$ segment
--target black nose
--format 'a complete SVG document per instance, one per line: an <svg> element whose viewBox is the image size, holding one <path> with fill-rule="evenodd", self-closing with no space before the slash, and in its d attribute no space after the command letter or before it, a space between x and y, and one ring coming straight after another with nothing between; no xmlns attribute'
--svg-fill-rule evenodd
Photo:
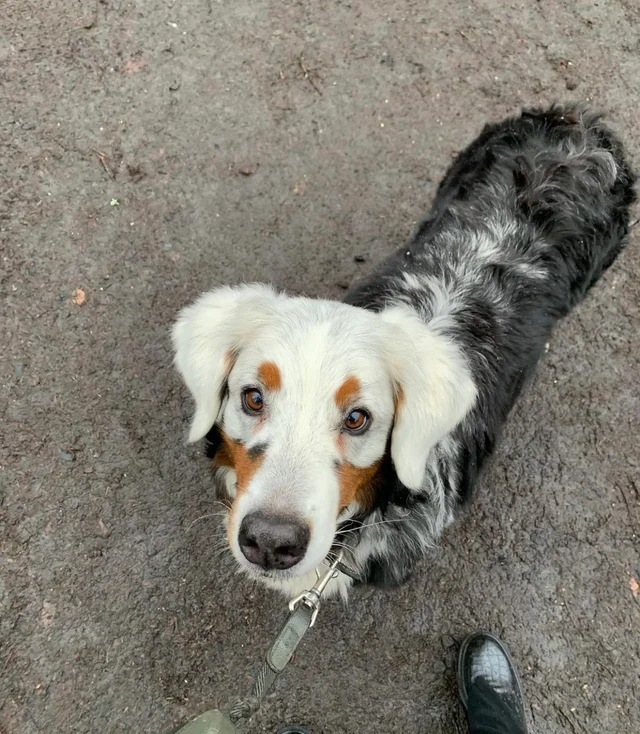
<svg viewBox="0 0 640 734"><path fill-rule="evenodd" d="M267 570L277 569L282 570L290 568L296 564L304 557L309 541L309 528L305 522L291 518L268 514L261 512L253 512L244 517L240 527L238 539L241 550L247 560Z"/></svg>

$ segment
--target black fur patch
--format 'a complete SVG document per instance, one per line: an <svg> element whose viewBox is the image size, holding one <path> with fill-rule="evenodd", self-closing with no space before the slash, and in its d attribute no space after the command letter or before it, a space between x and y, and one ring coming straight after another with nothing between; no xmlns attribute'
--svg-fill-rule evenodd
<svg viewBox="0 0 640 734"><path fill-rule="evenodd" d="M555 324L581 300L626 245L629 229L629 207L635 200L635 177L625 158L620 140L596 116L577 107L524 110L520 116L487 126L476 140L456 158L442 181L431 209L410 243L393 254L373 276L350 291L345 300L355 306L376 311L395 305L406 305L418 313L427 324L439 315L439 330L460 346L467 360L480 395L474 408L454 431L433 449L427 469L427 480L421 492L411 492L399 482L389 458L385 460L375 484L376 507L368 517L360 517L371 551L359 559L370 582L385 585L403 582L418 559L437 541L439 534L469 497L500 436L501 429L518 395L533 374Z"/></svg>
<svg viewBox="0 0 640 734"><path fill-rule="evenodd" d="M205 436L205 454L207 458L214 459L222 444L222 437L220 428L214 425Z"/></svg>
<svg viewBox="0 0 640 734"><path fill-rule="evenodd" d="M268 444L262 443L251 447L246 451L250 459L255 460L264 455L268 447Z"/></svg>

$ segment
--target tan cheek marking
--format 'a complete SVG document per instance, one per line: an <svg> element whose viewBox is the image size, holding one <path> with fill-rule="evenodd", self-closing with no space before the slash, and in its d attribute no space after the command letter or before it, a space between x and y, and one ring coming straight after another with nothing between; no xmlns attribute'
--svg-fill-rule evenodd
<svg viewBox="0 0 640 734"><path fill-rule="evenodd" d="M260 380L269 391L279 391L282 385L282 380L280 370L276 364L272 362L263 362L258 369L258 376Z"/></svg>
<svg viewBox="0 0 640 734"><path fill-rule="evenodd" d="M254 475L260 467L264 458L262 454L252 458L244 445L232 439L222 430L223 444L216 458L217 463L220 456L220 466L227 466L235 470L237 479L237 494L244 492Z"/></svg>
<svg viewBox="0 0 640 734"><path fill-rule="evenodd" d="M356 467L347 463L341 464L338 471L340 491L340 511L348 506L355 500L363 507L368 509L373 505L374 497L374 489L372 483L380 467L381 461L377 461L372 465L368 467Z"/></svg>
<svg viewBox="0 0 640 734"><path fill-rule="evenodd" d="M345 381L336 392L335 396L335 400L338 407L343 412L352 406L354 401L359 395L361 391L361 383L357 377L352 376Z"/></svg>
<svg viewBox="0 0 640 734"><path fill-rule="evenodd" d="M213 460L214 466L229 468L234 468L233 456L228 446L229 440L225 435L225 440L215 456ZM226 353L224 359L226 375L228 377L235 363L236 354L230 351Z"/></svg>
<svg viewBox="0 0 640 734"><path fill-rule="evenodd" d="M251 480L262 464L264 456L251 457L245 446L230 438L226 433L221 431L223 443L214 460L215 465L234 469L236 474L236 495L231 505L231 511L227 531L229 542L236 531L235 511L237 500L246 489Z"/></svg>
<svg viewBox="0 0 640 734"><path fill-rule="evenodd" d="M214 466L226 468L234 468L233 458L226 443L223 443L216 454L213 460Z"/></svg>

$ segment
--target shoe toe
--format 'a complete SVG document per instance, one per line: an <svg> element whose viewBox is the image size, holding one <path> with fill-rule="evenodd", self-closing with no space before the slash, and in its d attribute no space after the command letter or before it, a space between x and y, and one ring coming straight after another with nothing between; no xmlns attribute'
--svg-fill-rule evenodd
<svg viewBox="0 0 640 734"><path fill-rule="evenodd" d="M488 684L498 693L502 694L511 692L516 687L515 672L510 664L509 658L505 654L503 648L493 639L485 636L472 641L468 649L468 673L469 685L473 684L479 677L483 677Z"/></svg>
<svg viewBox="0 0 640 734"><path fill-rule="evenodd" d="M481 677L524 721L524 701L520 682L515 668L506 649L498 639L487 633L475 633L467 638L461 645L458 663L458 678L460 697L466 709L468 701L468 690Z"/></svg>

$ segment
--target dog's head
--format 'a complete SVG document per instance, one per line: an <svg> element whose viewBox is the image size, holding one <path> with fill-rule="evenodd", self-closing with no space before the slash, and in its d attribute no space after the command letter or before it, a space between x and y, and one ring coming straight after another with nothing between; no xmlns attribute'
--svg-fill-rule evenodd
<svg viewBox="0 0 640 734"><path fill-rule="evenodd" d="M188 441L198 441L214 429L219 438L214 464L224 476L232 501L228 524L228 539L235 558L247 571L279 580L302 575L319 566L332 548L339 523L356 511L372 509L374 478L389 446L397 478L412 491L423 486L428 452L459 422L475 400L475 388L459 349L444 336L431 330L408 309L398 307L376 313L341 303L286 296L260 284L212 290L181 312L172 332L177 366L196 403Z"/></svg>

